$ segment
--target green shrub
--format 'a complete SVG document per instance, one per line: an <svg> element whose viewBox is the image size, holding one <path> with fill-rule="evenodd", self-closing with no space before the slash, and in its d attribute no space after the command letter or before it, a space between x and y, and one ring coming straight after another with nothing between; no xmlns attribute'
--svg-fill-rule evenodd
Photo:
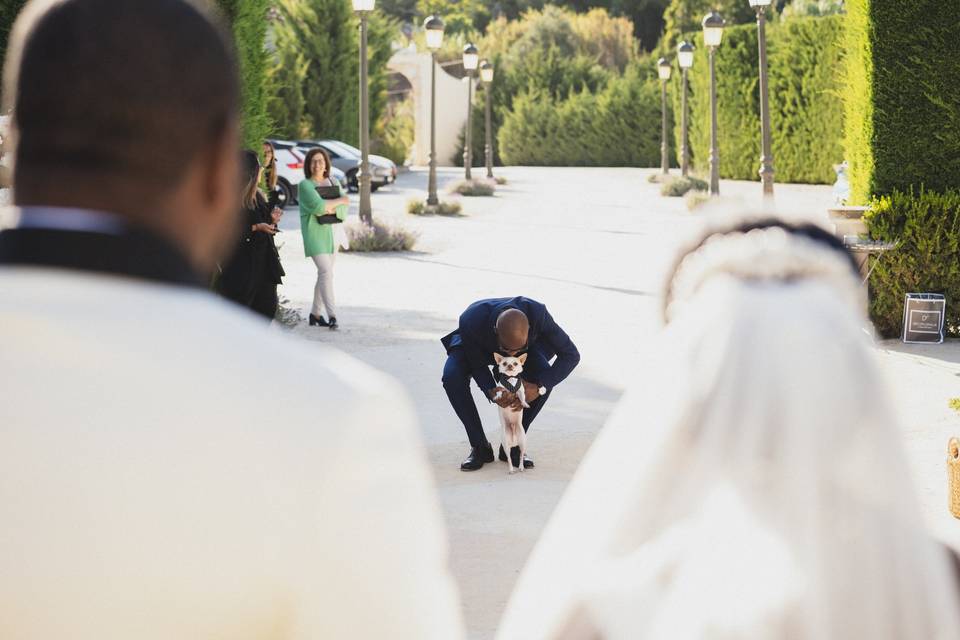
<svg viewBox="0 0 960 640"><path fill-rule="evenodd" d="M349 252L378 252L409 251L414 247L419 235L418 233L407 229L401 226L394 226L383 221L375 220L372 225L360 224L347 224L346 231L349 239L350 247Z"/></svg>
<svg viewBox="0 0 960 640"><path fill-rule="evenodd" d="M488 181L482 180L466 180L455 183L450 189L450 193L457 193L464 196L493 196L495 191L494 184Z"/></svg>
<svg viewBox="0 0 960 640"><path fill-rule="evenodd" d="M847 0L847 28L845 45L847 57L844 101L848 125L845 140L846 157L850 164L851 202L860 205L874 196L921 187L940 192L960 186L960 68L957 61L960 56L960 17L956 3L933 0Z"/></svg>
<svg viewBox="0 0 960 640"><path fill-rule="evenodd" d="M680 177L669 179L663 182L661 189L661 195L669 197L681 197L685 195L690 191L706 191L710 186L704 181L698 178L691 176Z"/></svg>
<svg viewBox="0 0 960 640"><path fill-rule="evenodd" d="M514 101L512 111L506 115L499 133L499 148L505 164L553 166L654 166L660 163L660 127L661 117L660 92L654 69L632 64L621 76L610 79L603 88L595 92L585 89L558 100L544 90L520 94Z"/></svg>
<svg viewBox="0 0 960 640"><path fill-rule="evenodd" d="M918 193L896 191L890 195L875 199L866 217L871 237L878 240L899 242L898 248L884 254L878 261L870 279L870 312L878 333L885 337L895 337L901 334L904 299L906 292L943 293L946 298L946 329L950 335L960 335L960 191L951 191L943 194L922 190Z"/></svg>
<svg viewBox="0 0 960 640"><path fill-rule="evenodd" d="M303 319L299 310L291 305L290 300L285 297L280 297L275 314L274 320L279 324L289 328L295 327L302 323Z"/></svg>
<svg viewBox="0 0 960 640"><path fill-rule="evenodd" d="M685 197L685 203L689 211L693 211L702 205L710 201L711 197L707 191L689 191Z"/></svg>
<svg viewBox="0 0 960 640"><path fill-rule="evenodd" d="M823 18L800 18L768 25L768 73L774 167L777 181L830 184L836 180L832 166L843 159L843 106L838 97L841 86L843 15ZM723 42L716 52L720 173L724 179L758 180L761 146L757 41L756 26L741 25L725 29ZM709 170L710 125L709 63L700 33L686 36L697 48L694 67L689 71L689 139L692 165L703 171ZM674 114L674 136L679 157L680 143L681 73L674 73L670 91Z"/></svg>
<svg viewBox="0 0 960 640"><path fill-rule="evenodd" d="M441 202L435 206L427 205L422 199L411 199L407 204L407 213L414 215L428 215L457 216L462 215L462 206L456 202Z"/></svg>

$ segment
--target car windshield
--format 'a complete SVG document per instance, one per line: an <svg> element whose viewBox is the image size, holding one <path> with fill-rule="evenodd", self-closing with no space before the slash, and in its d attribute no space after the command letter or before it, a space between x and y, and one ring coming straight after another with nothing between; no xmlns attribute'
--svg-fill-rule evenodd
<svg viewBox="0 0 960 640"><path fill-rule="evenodd" d="M360 151L350 146L338 141L330 140L324 140L322 144L340 155L352 158L360 157Z"/></svg>

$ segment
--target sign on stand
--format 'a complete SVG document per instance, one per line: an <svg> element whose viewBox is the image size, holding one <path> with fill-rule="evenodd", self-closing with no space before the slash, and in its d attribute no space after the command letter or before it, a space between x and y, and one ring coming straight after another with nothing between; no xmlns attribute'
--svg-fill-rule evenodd
<svg viewBox="0 0 960 640"><path fill-rule="evenodd" d="M916 293L908 293L905 297L903 329L902 339L904 343L942 343L944 339L945 309L945 297L940 294Z"/></svg>

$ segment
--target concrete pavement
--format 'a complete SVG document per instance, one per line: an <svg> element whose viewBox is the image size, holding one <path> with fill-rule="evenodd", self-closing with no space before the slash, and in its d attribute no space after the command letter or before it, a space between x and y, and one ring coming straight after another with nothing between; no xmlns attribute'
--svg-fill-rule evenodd
<svg viewBox="0 0 960 640"><path fill-rule="evenodd" d="M400 379L415 400L447 521L453 570L460 587L470 638L491 638L523 562L587 447L618 399L633 366L643 366L643 350L659 325L658 292L678 247L701 228L710 209L689 213L682 199L659 197L659 186L646 182L651 170L625 169L511 167L497 171L510 181L492 198L462 198L465 217L413 217L404 213L407 199L425 196L426 174L421 170L402 175L396 185L373 194L374 216L418 229L422 236L414 253L367 255L340 254L336 269L339 333L300 324L293 332L307 340L333 344ZM524 476L510 476L499 461L471 474L459 472L459 463L468 451L465 434L448 404L439 380L445 356L438 338L454 328L460 311L477 298L523 294L543 301L582 351L582 365L557 390L531 429L528 448L538 467ZM908 446L929 519L945 538L960 529L943 508L945 497L943 462L947 435L954 426L960 434L960 416L950 416L944 396L960 381L960 350L954 346L912 351L891 343L880 357L892 378L899 380ZM312 296L315 267L303 255L295 209L286 214L278 240L287 277L279 293L306 317ZM777 206L790 215L824 214L832 196L830 186L777 185ZM759 206L760 184L724 182L720 190L731 200L751 208ZM490 441L496 446L500 439L496 411L475 392ZM444 187L462 176L462 170L440 170L441 199L456 199L443 193ZM925 395L914 394L914 385L924 386Z"/></svg>

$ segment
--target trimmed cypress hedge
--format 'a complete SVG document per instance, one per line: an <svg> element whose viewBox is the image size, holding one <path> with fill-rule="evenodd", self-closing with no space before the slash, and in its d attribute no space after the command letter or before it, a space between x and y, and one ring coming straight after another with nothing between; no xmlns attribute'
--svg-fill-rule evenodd
<svg viewBox="0 0 960 640"><path fill-rule="evenodd" d="M872 210L867 216L872 238L899 242L898 248L885 254L877 262L870 279L870 312L878 333L884 337L892 338L901 335L904 297L909 292L942 293L946 298L946 328L949 335L960 336L960 191L948 191L943 194L922 190L917 194L895 190L891 195L877 198L872 202Z"/></svg>
<svg viewBox="0 0 960 640"><path fill-rule="evenodd" d="M658 166L660 162L660 139L661 117L660 88L653 69L632 65L620 76L614 77L601 89L594 93L587 89L571 94L564 99L555 99L545 91L526 91L514 98L512 110L506 114L498 133L498 149L505 164L552 166Z"/></svg>
<svg viewBox="0 0 960 640"><path fill-rule="evenodd" d="M846 43L847 54L845 99L848 127L845 139L847 158L850 162L851 200L856 203L867 202L871 197L922 186L929 190L942 191L960 186L960 64L960 13L955 2L936 0L848 0Z"/></svg>
<svg viewBox="0 0 960 640"><path fill-rule="evenodd" d="M767 25L768 63L773 154L776 181L831 184L836 180L833 165L842 161L843 107L840 99L843 33L843 15L820 18L801 18ZM755 25L740 25L725 29L723 42L716 52L720 172L723 178L759 181L760 129L757 36ZM689 72L690 150L692 165L702 171L709 171L710 127L709 77L708 55L700 34L687 35L697 48L694 67ZM675 71L671 84L672 107L676 114L674 136L680 154L681 73Z"/></svg>

